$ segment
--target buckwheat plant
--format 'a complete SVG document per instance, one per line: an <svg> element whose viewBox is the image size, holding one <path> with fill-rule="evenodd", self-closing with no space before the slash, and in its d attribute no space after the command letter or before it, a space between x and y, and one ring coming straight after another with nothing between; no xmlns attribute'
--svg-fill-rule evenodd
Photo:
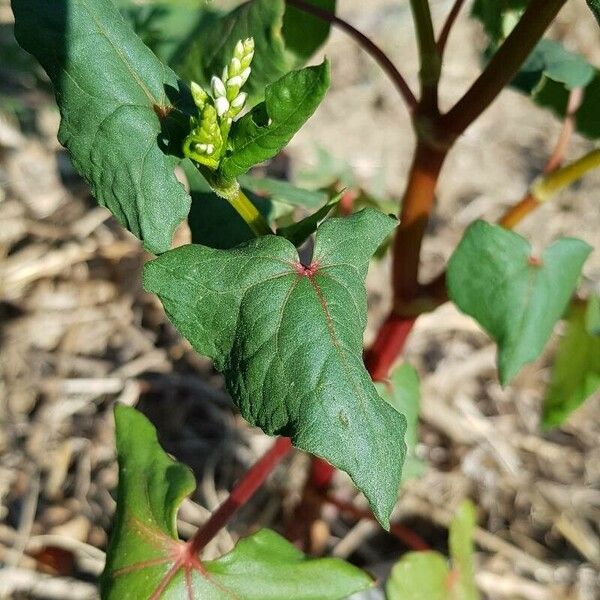
<svg viewBox="0 0 600 600"><path fill-rule="evenodd" d="M447 42L465 0L455 0L437 36L428 0L410 0L419 52L419 91L415 93L396 66L373 41L335 14L335 0L249 0L227 12L218 4L161 3L148 19L133 19L139 33L153 44L147 47L111 0L12 0L17 41L38 59L54 85L62 120L58 136L98 201L155 256L144 267L143 287L159 296L168 318L198 353L211 358L241 416L275 438L271 448L235 485L228 498L188 540L178 538L178 506L196 489L193 473L161 450L154 426L136 409L117 404L115 414L119 479L116 508L100 591L105 600L213 599L278 600L341 599L374 585L371 576L347 562L327 557L309 558L299 550L322 506L332 503L351 516L376 520L387 530L401 483L424 469L415 452L419 404L418 374L407 362L393 368L418 317L449 301L477 320L498 345L498 374L501 385L508 385L524 365L540 356L559 320L567 319L540 419L542 426L559 426L600 384L600 306L597 283L585 278L575 296L591 246L576 238L562 237L537 256L526 239L510 230L562 190L600 164L600 151L595 148L571 163L563 164L571 131L599 140L600 72L582 56L543 35L567 0L473 0L472 16L480 21L489 41L481 73L454 106L444 112L437 101ZM382 67L409 111L417 141L405 189L396 203L377 199L360 189L345 190L338 180L321 190L302 190L285 181L257 177L254 168L278 156L320 105L330 83L329 61L305 66L325 42L332 24L341 28ZM421 246L434 208L439 176L457 141L506 87L511 85L565 121L562 135L542 174L496 224L480 220L470 225L442 273L423 282ZM415 531L403 535L404 543L414 548L394 569L385 591L389 600L433 598L477 599L471 541L476 514L467 504L454 520L449 536L453 571L438 553L421 553L428 545ZM310 453L311 465L302 498L284 536L264 528L244 537L227 554L208 560L206 547L293 448ZM362 353L367 314L366 275L371 258L391 252L393 301L372 346ZM331 481L337 468L347 474L370 507L364 511L337 498ZM194 243L172 249L174 231L187 219ZM599 0L587 0L597 18L600 14ZM187 187L175 175L176 166L186 174ZM153 35L144 35L144 23L151 23ZM134 5L125 14L149 8Z"/></svg>

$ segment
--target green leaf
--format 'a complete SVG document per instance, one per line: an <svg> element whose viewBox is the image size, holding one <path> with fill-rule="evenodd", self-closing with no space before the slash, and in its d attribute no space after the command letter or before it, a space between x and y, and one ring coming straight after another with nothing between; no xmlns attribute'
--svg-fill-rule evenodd
<svg viewBox="0 0 600 600"><path fill-rule="evenodd" d="M600 25L600 0L587 0L588 5L592 11L598 22Z"/></svg>
<svg viewBox="0 0 600 600"><path fill-rule="evenodd" d="M561 119L565 117L571 90L581 86L585 91L582 103L577 112L576 123L578 132L592 139L600 139L600 121L597 117L597 108L600 103L600 72L581 55L568 50L558 42L544 38L537 45L517 75L511 83L512 87L528 95L539 106L550 110ZM489 43L486 53L487 57L493 54L500 44L508 35L516 24L527 5L529 0L476 0L471 14L481 21L489 38Z"/></svg>
<svg viewBox="0 0 600 600"><path fill-rule="evenodd" d="M322 457L349 474L368 499L377 519L386 527L396 499L405 453L405 418L379 396L362 362L362 337L366 322L366 294L364 283L370 257L384 237L394 228L397 221L374 210L365 210L345 219L333 218L324 222L317 231L312 264L303 268L294 245L280 236L263 236L231 250L217 250L195 245L178 248L145 265L144 284L147 290L158 294L171 321L199 353L211 357L217 369L224 373L228 389L245 419L269 433L290 436L297 447Z"/></svg>
<svg viewBox="0 0 600 600"><path fill-rule="evenodd" d="M462 502L452 520L449 530L449 543L452 562L452 571L449 567L446 558L437 552L408 552L393 568L386 586L386 600L479 600L480 596L475 581L473 535L476 524L476 513L473 504L469 500Z"/></svg>
<svg viewBox="0 0 600 600"><path fill-rule="evenodd" d="M450 576L450 571L445 558L437 552L431 551L408 552L393 568L389 579L386 585L386 600L448 600L448 590L447 583Z"/></svg>
<svg viewBox="0 0 600 600"><path fill-rule="evenodd" d="M471 15L482 23L483 27L491 42L492 49L495 49L499 43L506 38L518 21L524 10L527 7L529 0L475 0L472 8Z"/></svg>
<svg viewBox="0 0 600 600"><path fill-rule="evenodd" d="M159 253L169 249L174 230L187 214L190 206L190 198L174 175L175 157L167 155L157 140L169 135L166 129L173 123L166 117L162 124L155 112L167 112L172 109L168 94L178 94L178 82L175 74L161 64L147 47L134 34L110 0L72 0L68 3L51 0L13 0L12 5L15 16L15 33L20 45L38 59L52 80L62 118L59 133L59 141L68 148L75 166L89 183L98 202L109 209L121 223L142 241L148 250Z"/></svg>
<svg viewBox="0 0 600 600"><path fill-rule="evenodd" d="M286 227L281 227L277 230L277 234L285 238L297 247L301 246L316 230L320 222L324 220L337 205L342 197L343 192L333 198L326 204L317 211L301 220Z"/></svg>
<svg viewBox="0 0 600 600"><path fill-rule="evenodd" d="M580 55L566 50L560 43L547 39L541 39L522 67L512 84L516 88L529 94L537 94L548 79L563 84L565 89L569 91L575 88L587 86L595 76L596 70Z"/></svg>
<svg viewBox="0 0 600 600"><path fill-rule="evenodd" d="M582 266L591 250L590 246L578 239L562 238L547 248L540 259L532 257L530 243L515 233L478 220L469 227L449 263L447 278L450 297L462 311L476 319L497 343L499 347L498 365L502 385L507 384L517 373L524 364L537 358L551 335L555 324L561 317L577 284Z"/></svg>
<svg viewBox="0 0 600 600"><path fill-rule="evenodd" d="M330 30L330 23L324 19L308 14L306 12L292 6L287 6L284 15L282 32L287 50L291 51L300 58L305 60L309 59L320 46L327 40ZM307 3L329 12L335 14L336 0L308 0Z"/></svg>
<svg viewBox="0 0 600 600"><path fill-rule="evenodd" d="M212 75L220 75L232 55L234 47L238 40L253 36L255 43L255 52L252 65L252 74L243 90L249 94L249 103L254 104L264 98L265 87L274 82L293 69L303 66L309 58L326 39L330 28L328 23L292 8L286 8L285 0L249 0L228 13L204 10L200 13L198 25L176 53L172 63L176 71L186 80L193 80L208 86ZM310 0L315 4L331 10L335 8L335 0Z"/></svg>
<svg viewBox="0 0 600 600"><path fill-rule="evenodd" d="M381 396L399 412L405 416L407 421L407 428L405 436L405 440L407 447L407 455L402 475L402 481L420 476L424 470L424 463L414 454L418 440L418 421L421 395L419 377L415 368L407 363L403 363L392 372L389 382L375 384Z"/></svg>
<svg viewBox="0 0 600 600"><path fill-rule="evenodd" d="M192 600L243 598L247 600L277 600L284 598L299 600L341 599L370 586L372 582L364 572L338 559L308 559L298 549L274 532L262 530L240 541L231 552L213 561L203 561L192 553L189 545L177 539L176 514L182 500L195 489L194 477L188 468L168 457L159 445L154 427L140 412L123 405L116 405L115 413L119 474L117 509L101 583L102 600L123 600L181 598Z"/></svg>
<svg viewBox="0 0 600 600"><path fill-rule="evenodd" d="M330 68L327 60L320 65L291 72L268 86L265 91L265 101L256 107L233 124L229 139L230 150L221 162L220 171L225 179L233 179L245 173L253 166L273 157L281 151L315 111L327 91L330 81Z"/></svg>
<svg viewBox="0 0 600 600"><path fill-rule="evenodd" d="M544 427L561 426L571 413L575 410L590 396L600 388L600 337L597 331L594 335L593 321L599 317L593 314L597 311L598 296L585 303L573 302L567 318L567 329L559 344L554 364L551 383L548 388L544 402L542 423Z"/></svg>
<svg viewBox="0 0 600 600"><path fill-rule="evenodd" d="M192 236L192 243L199 244L218 249L228 249L253 239L255 235L248 225L230 203L215 194L197 169L190 161L186 160L182 164L190 189L192 204L188 218L188 222ZM252 201L264 217L268 220L271 215L272 204L269 200L251 195Z"/></svg>
<svg viewBox="0 0 600 600"><path fill-rule="evenodd" d="M270 196L272 200L293 206L309 209L316 209L323 205L328 199L327 193L323 191L313 190L309 190L298 187L286 181L265 177L258 177L251 175L241 175L238 180L242 187L261 196Z"/></svg>
<svg viewBox="0 0 600 600"><path fill-rule="evenodd" d="M476 525L476 510L472 502L467 500L461 503L450 525L449 538L450 555L453 563L453 570L457 572L458 576L452 588L452 596L457 600L479 600L479 593L475 581L474 549L473 540L473 535Z"/></svg>

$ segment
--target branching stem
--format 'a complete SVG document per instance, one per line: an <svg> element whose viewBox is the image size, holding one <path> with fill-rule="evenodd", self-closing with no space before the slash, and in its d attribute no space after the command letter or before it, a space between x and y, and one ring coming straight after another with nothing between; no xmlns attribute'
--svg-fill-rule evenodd
<svg viewBox="0 0 600 600"><path fill-rule="evenodd" d="M464 6L465 0L455 0L441 31L437 43L437 47L440 58L443 57L450 33L463 6Z"/></svg>

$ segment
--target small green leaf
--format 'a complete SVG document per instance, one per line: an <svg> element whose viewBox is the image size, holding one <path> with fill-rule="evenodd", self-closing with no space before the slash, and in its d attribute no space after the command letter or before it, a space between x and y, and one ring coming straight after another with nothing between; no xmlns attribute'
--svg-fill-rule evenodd
<svg viewBox="0 0 600 600"><path fill-rule="evenodd" d="M326 192L315 190L309 190L298 187L286 181L265 177L259 177L251 175L241 175L238 180L242 187L261 196L269 196L273 200L281 203L308 209L317 209L327 202L328 197Z"/></svg>
<svg viewBox="0 0 600 600"><path fill-rule="evenodd" d="M437 552L431 551L408 552L393 568L389 579L386 585L386 600L449 600L447 583L450 575L447 559Z"/></svg>
<svg viewBox="0 0 600 600"><path fill-rule="evenodd" d="M544 39L538 43L530 56L510 85L529 96L539 106L550 110L561 119L566 115L571 90L579 87L584 88L584 96L575 119L577 131L591 139L600 139L600 121L597 117L597 108L600 102L600 72L581 55L570 51L554 40ZM481 21L489 38L489 43L485 55L489 58L509 34L517 23L523 11L527 6L529 0L476 0L473 7L472 16Z"/></svg>
<svg viewBox="0 0 600 600"><path fill-rule="evenodd" d="M421 395L419 377L416 369L407 363L403 363L392 372L389 382L376 384L379 394L398 411L406 417L407 425L405 440L407 447L407 455L402 475L402 481L420 476L424 470L424 463L414 454L418 440L418 423Z"/></svg>
<svg viewBox="0 0 600 600"><path fill-rule="evenodd" d="M267 87L265 91L265 101L234 123L229 138L230 150L221 163L220 171L225 179L234 179L245 173L253 166L273 157L281 151L315 111L327 91L330 81L330 64L326 61L320 65L291 72Z"/></svg>
<svg viewBox="0 0 600 600"><path fill-rule="evenodd" d="M544 402L542 423L544 427L553 427L562 425L571 413L575 410L590 396L600 388L600 336L598 332L594 333L594 320L598 315L594 315L598 300L597 296L584 304L573 302L567 318L567 329L559 344L554 364L551 383L548 388Z"/></svg>
<svg viewBox="0 0 600 600"><path fill-rule="evenodd" d="M592 11L598 22L600 25L600 0L587 0L588 5Z"/></svg>
<svg viewBox="0 0 600 600"><path fill-rule="evenodd" d="M507 384L517 373L524 364L537 358L551 335L555 324L561 317L576 286L584 262L591 251L591 247L581 240L563 237L547 248L540 259L532 257L530 244L522 237L501 227L478 221L469 227L449 263L447 278L450 297L462 311L476 319L497 343L499 348L498 366L502 385Z"/></svg>
<svg viewBox="0 0 600 600"><path fill-rule="evenodd" d="M368 499L378 520L386 527L397 495L406 450L404 440L406 419L379 396L362 362L362 337L366 322L366 294L364 282L370 258L382 239L396 226L396 220L369 208L350 217L328 219L317 230L312 264L304 268L292 243L279 236L263 236L231 250L217 250L195 245L174 249L146 265L143 282L147 290L158 294L171 321L199 353L212 357L218 370L224 373L228 389L245 418L268 433L290 436L297 447L323 457L349 474Z"/></svg>
<svg viewBox="0 0 600 600"><path fill-rule="evenodd" d="M277 230L277 234L287 239L297 247L301 246L316 230L320 222L324 220L337 205L342 197L343 192L332 199L317 211L301 220L286 227L281 227Z"/></svg>
<svg viewBox="0 0 600 600"><path fill-rule="evenodd" d="M479 593L475 581L474 549L473 540L473 535L476 525L476 510L472 502L467 500L462 502L452 520L449 533L449 545L454 571L458 572L458 577L452 588L452 597L457 600L479 600Z"/></svg>
<svg viewBox="0 0 600 600"><path fill-rule="evenodd" d="M522 67L512 84L516 88L529 94L536 94L544 84L546 79L563 84L566 90L587 86L595 76L596 70L581 55L571 52L564 48L562 44L548 39L541 39Z"/></svg>
<svg viewBox="0 0 600 600"><path fill-rule="evenodd" d="M191 547L177 538L176 515L181 501L195 489L194 477L187 467L170 459L159 445L154 427L140 412L123 405L116 405L115 413L119 476L116 514L108 550L106 566L101 581L102 600L124 600L182 598L193 600L243 598L247 600L278 600L282 598L301 600L342 599L355 592L368 588L373 583L365 573L339 559L308 559L298 549L274 532L262 530L240 541L232 551L216 560L204 562L190 551Z"/></svg>
<svg viewBox="0 0 600 600"><path fill-rule="evenodd" d="M67 3L53 0L13 0L12 5L15 16L15 33L20 45L38 59L52 80L62 117L58 140L68 148L75 166L89 183L98 202L110 210L120 222L142 241L148 250L159 253L170 248L174 230L189 212L190 198L174 175L175 157L167 155L158 140L169 136L167 129L174 125L173 114L160 120L157 114L175 113L168 95L179 95L177 77L160 62L133 32L110 0L73 0Z"/></svg>
<svg viewBox="0 0 600 600"><path fill-rule="evenodd" d="M199 244L218 249L228 249L253 239L255 235L248 225L230 203L215 194L197 169L188 159L187 160L181 163L191 190L192 204L188 218L188 224L191 231L192 243ZM252 196L251 198L256 207L267 220L271 217L272 204L268 199Z"/></svg>
<svg viewBox="0 0 600 600"><path fill-rule="evenodd" d="M461 503L451 522L449 530L449 543L452 562L452 570L450 570L446 558L437 552L412 552L405 555L394 566L386 586L386 600L479 600L480 596L475 581L473 535L476 524L475 506L468 500Z"/></svg>

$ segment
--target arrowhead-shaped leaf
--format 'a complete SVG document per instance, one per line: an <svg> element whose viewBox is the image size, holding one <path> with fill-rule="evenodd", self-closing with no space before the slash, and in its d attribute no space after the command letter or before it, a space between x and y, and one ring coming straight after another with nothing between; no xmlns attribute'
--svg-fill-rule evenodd
<svg viewBox="0 0 600 600"><path fill-rule="evenodd" d="M462 311L476 319L498 344L499 350L498 364L501 382L505 385L513 378L524 364L537 358L551 335L555 324L562 316L579 279L581 269L591 249L585 242L570 238L562 238L547 248L540 259L532 257L530 244L522 237L513 232L478 220L469 227L449 263L447 278L450 297Z"/></svg>
<svg viewBox="0 0 600 600"><path fill-rule="evenodd" d="M68 148L75 166L90 184L99 203L107 207L123 225L143 241L147 249L159 253L169 249L174 230L187 214L191 200L174 175L175 159L163 152L157 139L161 136L161 122L156 113L166 114L172 107L167 94L178 89L176 75L163 65L133 32L110 0L12 0L15 17L15 33L20 45L38 59L52 80L62 117L59 135L60 142Z"/></svg>
<svg viewBox="0 0 600 600"><path fill-rule="evenodd" d="M192 80L205 84L209 83L212 75L219 75L230 59L237 41L252 36L255 42L255 52L252 67L252 75L243 88L248 93L250 105L264 99L265 87L276 81L291 70L304 65L306 61L328 37L330 24L291 7L286 7L285 0L249 0L228 13L221 13L204 11L196 28L178 50L172 62L175 69L185 80ZM327 10L335 10L335 0L309 0Z"/></svg>
<svg viewBox="0 0 600 600"><path fill-rule="evenodd" d="M349 474L368 499L378 520L386 527L396 498L405 454L404 438L406 422L403 416L380 398L362 363L362 336L366 321L366 295L364 283L370 256L395 225L395 220L370 208L345 219L333 218L318 227L312 263L307 267L301 266L295 246L280 236L264 236L232 250L216 250L200 246L185 246L169 252L146 265L143 282L147 290L158 294L172 322L200 353L213 358L216 368L224 373L228 389L245 418L268 433L290 436L297 447L323 457Z"/></svg>
<svg viewBox="0 0 600 600"><path fill-rule="evenodd" d="M406 417L407 425L405 440L407 447L407 454L402 475L402 481L420 476L424 470L424 463L416 456L415 451L418 440L418 421L421 397L419 377L417 371L409 363L404 363L395 369L387 382L376 383L376 386L381 396L392 405L395 409Z"/></svg>
<svg viewBox="0 0 600 600"><path fill-rule="evenodd" d="M253 166L275 156L281 151L315 111L327 91L330 81L330 64L326 61L320 65L291 72L268 86L265 91L265 100L233 124L229 140L230 150L221 162L220 171L225 179L234 179L244 174Z"/></svg>
<svg viewBox="0 0 600 600"><path fill-rule="evenodd" d="M301 600L342 599L353 593L369 587L372 582L364 572L338 559L308 559L298 549L274 532L264 529L240 541L230 553L212 561L204 561L190 551L190 546L177 538L176 514L182 500L195 489L195 480L190 470L167 456L158 443L155 429L147 419L133 408L117 404L115 412L119 473L117 509L101 586L103 600L176 599L201 600L227 600L240 597L246 600L278 600L282 598Z"/></svg>
<svg viewBox="0 0 600 600"><path fill-rule="evenodd" d="M600 387L600 331L594 332L593 324L595 319L594 312L598 310L597 297L591 299L585 304L573 302L567 320L567 330L560 342L553 367L552 378L544 401L543 424L546 428L563 424L570 414Z"/></svg>

